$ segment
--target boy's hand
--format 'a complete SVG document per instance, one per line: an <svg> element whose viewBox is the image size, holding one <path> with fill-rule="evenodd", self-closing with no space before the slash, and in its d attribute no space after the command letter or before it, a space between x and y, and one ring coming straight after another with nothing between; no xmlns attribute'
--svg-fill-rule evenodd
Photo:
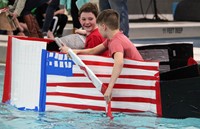
<svg viewBox="0 0 200 129"><path fill-rule="evenodd" d="M64 53L68 54L69 46L68 48L65 44L61 44L63 45L58 49L63 53Z"/></svg>
<svg viewBox="0 0 200 129"><path fill-rule="evenodd" d="M108 103L111 101L112 95L112 88L108 87L104 95L104 98L107 104Z"/></svg>

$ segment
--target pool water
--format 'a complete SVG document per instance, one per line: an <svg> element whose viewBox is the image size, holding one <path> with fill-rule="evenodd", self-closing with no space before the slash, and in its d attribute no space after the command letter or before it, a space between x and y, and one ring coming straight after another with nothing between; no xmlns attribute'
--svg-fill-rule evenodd
<svg viewBox="0 0 200 129"><path fill-rule="evenodd" d="M131 114L132 115L126 114L114 114L114 120L109 120L103 113L85 112L46 112L42 113L31 111L20 111L15 108L11 106L6 104L0 103L0 129L200 129L200 118L173 119L164 118L160 118L155 116L151 113ZM2 99L3 86L4 82L4 66L0 66L0 99Z"/></svg>

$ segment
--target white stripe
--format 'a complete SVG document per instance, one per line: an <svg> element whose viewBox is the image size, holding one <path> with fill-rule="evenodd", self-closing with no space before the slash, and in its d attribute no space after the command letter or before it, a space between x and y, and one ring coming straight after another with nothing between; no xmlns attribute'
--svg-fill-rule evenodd
<svg viewBox="0 0 200 129"><path fill-rule="evenodd" d="M47 75L47 83L91 83L91 82L88 78L84 77L67 77L59 76L51 75ZM146 86L150 86L155 87L156 81L154 80L150 80L134 79L122 78L118 78L116 82L116 84L126 84L133 85ZM99 77L100 80L104 83L109 83L110 79L109 77Z"/></svg>
<svg viewBox="0 0 200 129"><path fill-rule="evenodd" d="M139 107L140 107L140 109L136 108L131 108L133 107L129 108L130 109L135 110L146 111L150 111L156 113L157 113L156 109L156 105L154 104L149 104L147 105L143 103L138 104L140 103L134 103L133 105L129 105L129 107L135 105ZM84 111L88 111L86 110L74 108L65 107L53 105L46 105L46 111L81 111L79 112ZM119 107L119 105L123 105L124 106L120 108L122 109L128 109L126 106L126 104L122 103L124 104L120 103L112 102L112 108ZM98 113L101 112L105 112L103 111L97 111ZM150 108L149 109L145 108L145 106ZM90 108L89 111L91 112ZM94 110L93 112L95 112ZM134 113L133 111L132 113Z"/></svg>
<svg viewBox="0 0 200 129"><path fill-rule="evenodd" d="M121 73L119 74L122 75L140 75L149 76L153 76L158 73L158 71L152 70L146 70L134 68L123 68ZM106 74L111 75L112 71L112 67L106 66L102 66L88 65L89 68L96 74Z"/></svg>
<svg viewBox="0 0 200 129"><path fill-rule="evenodd" d="M150 111L155 113L157 112L156 108L156 104L147 103L137 102L117 102L113 101L111 102L112 108L128 109L134 110L145 111Z"/></svg>
<svg viewBox="0 0 200 129"><path fill-rule="evenodd" d="M83 71L78 67L80 66L74 65L73 66L73 70L72 68L73 72L74 73L79 74L83 74Z"/></svg>
<svg viewBox="0 0 200 129"><path fill-rule="evenodd" d="M60 83L65 83L63 82L72 83L91 83L91 81L86 77L68 77L53 75L47 75L47 83L55 83L53 82ZM136 79L122 78L118 78L116 82L116 84L128 84L133 85L148 86L155 86L156 82L155 80L150 80ZM104 83L109 83L110 79L109 77L99 77L100 80Z"/></svg>
<svg viewBox="0 0 200 129"><path fill-rule="evenodd" d="M52 105L46 105L46 111L72 111L81 112L85 112L86 111L95 113L95 112L97 113L102 112L106 112L104 110L102 111L93 111L95 110L91 111L90 109L86 110L74 108L65 107Z"/></svg>
<svg viewBox="0 0 200 129"><path fill-rule="evenodd" d="M85 99L81 99L66 97L51 96L47 96L47 102L61 103L64 104L72 104L86 106L90 106L105 107L105 101L94 100L96 101ZM155 113L156 113L156 106L155 104L140 102L120 102L112 101L112 108L127 109L143 111L151 111ZM57 98L56 100L54 99ZM67 100L69 101L66 101Z"/></svg>
<svg viewBox="0 0 200 129"><path fill-rule="evenodd" d="M123 97L121 98L126 97L138 97L145 98L156 99L155 90L143 90L129 89L124 90L126 89L113 89L112 96L115 97Z"/></svg>
<svg viewBox="0 0 200 129"><path fill-rule="evenodd" d="M46 105L46 109L44 110L49 111L82 111L82 109L78 109L65 107L52 105Z"/></svg>
<svg viewBox="0 0 200 129"><path fill-rule="evenodd" d="M54 88L52 87L47 87L47 92L55 92L66 93L70 93L84 95L99 97L103 97L102 93L99 92L101 91L98 91L95 87L93 88L80 88L66 87L58 86Z"/></svg>
<svg viewBox="0 0 200 129"><path fill-rule="evenodd" d="M124 64L134 65L133 64L135 65L144 66L159 66L159 62L153 62L143 61L139 61L126 59L124 60Z"/></svg>
<svg viewBox="0 0 200 129"><path fill-rule="evenodd" d="M132 79L122 78L118 78L115 84L126 84L133 85L146 86L150 86L155 87L156 81L152 80L148 80L136 79ZM110 78L103 77L99 77L100 80L104 83L109 83L110 79Z"/></svg>
<svg viewBox="0 0 200 129"><path fill-rule="evenodd" d="M103 97L103 96L97 89L93 88L76 88L66 87L59 86L55 87L47 87L47 91L48 93L52 92L69 93L83 95L98 97ZM144 90L128 89L113 89L112 96L113 97L138 97L145 98L156 99L155 90Z"/></svg>
<svg viewBox="0 0 200 129"><path fill-rule="evenodd" d="M98 62L113 63L114 60L111 58L101 56L91 55L79 55L79 57L83 60L94 61ZM124 59L124 64L136 65L147 66L159 66L159 63L158 62L154 62L148 61L150 62L146 61L139 61L127 59Z"/></svg>
<svg viewBox="0 0 200 129"><path fill-rule="evenodd" d="M47 79L47 83L91 83L91 81L85 77L66 77L60 76L48 75ZM122 78L118 78L115 84L122 84L133 85L146 86L150 86L155 87L156 81L154 80L150 80L134 79ZM110 79L109 77L99 77L100 80L104 83L109 83Z"/></svg>
<svg viewBox="0 0 200 129"><path fill-rule="evenodd" d="M64 76L52 75L47 75L47 83L55 83L53 82L59 83L66 82L71 83L69 82L80 83L91 83L91 81L86 77L68 77Z"/></svg>
<svg viewBox="0 0 200 129"><path fill-rule="evenodd" d="M50 102L61 103L76 104L82 105L82 106L86 105L93 106L105 107L106 103L104 100L94 100L86 99L74 98L70 97L56 96L47 96L46 98L46 102Z"/></svg>
<svg viewBox="0 0 200 129"><path fill-rule="evenodd" d="M148 70L133 68L123 68L121 74L119 75L140 75L153 76L159 72L155 70ZM88 65L89 68L96 74L106 74L111 75L112 71L112 66L102 66ZM73 69L73 73L76 73L83 74L82 69L81 71L77 65L74 65Z"/></svg>

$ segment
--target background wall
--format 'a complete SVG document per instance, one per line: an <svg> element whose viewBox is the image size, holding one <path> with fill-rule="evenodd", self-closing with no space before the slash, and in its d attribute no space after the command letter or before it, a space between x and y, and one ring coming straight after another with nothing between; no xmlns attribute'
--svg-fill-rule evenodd
<svg viewBox="0 0 200 129"><path fill-rule="evenodd" d="M128 0L128 4L129 14L153 14L154 12L154 6L153 2L154 0ZM172 8L173 2L178 2L182 0L155 0L156 2L157 6L158 14L172 14Z"/></svg>
<svg viewBox="0 0 200 129"><path fill-rule="evenodd" d="M127 6L128 5L129 17L130 21L132 19L149 18L152 19L152 18L154 15L154 4L153 2L154 0L128 0ZM157 9L157 13L161 19L173 20L173 3L182 1L180 0L155 0L156 1ZM98 4L99 0L90 0L90 2L93 2Z"/></svg>
<svg viewBox="0 0 200 129"><path fill-rule="evenodd" d="M128 4L129 14L143 14L144 11L144 13L148 14L152 14L153 13L154 5L153 7L153 2L154 0L128 0ZM156 2L157 3L157 7L158 13L165 14L172 14L172 6L173 2L179 2L182 0L155 0ZM100 1L98 0L90 0L90 2L93 2L97 3ZM143 8L143 12L142 11Z"/></svg>

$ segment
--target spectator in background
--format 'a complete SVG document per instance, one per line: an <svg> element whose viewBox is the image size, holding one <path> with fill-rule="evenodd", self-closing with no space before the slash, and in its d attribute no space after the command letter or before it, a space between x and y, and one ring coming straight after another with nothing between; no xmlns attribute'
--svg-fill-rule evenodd
<svg viewBox="0 0 200 129"><path fill-rule="evenodd" d="M13 34L13 30L17 29L16 28L12 19L8 17L8 10L9 9L3 8L7 6L5 6L1 8L0 9L0 31L1 29L0 34L5 34L12 35Z"/></svg>
<svg viewBox="0 0 200 129"><path fill-rule="evenodd" d="M71 3L71 14L72 18L73 22L72 20L73 24L73 33L75 33L75 30L81 28L81 24L80 24L78 15L79 9L77 8L76 1L78 0L72 0Z"/></svg>
<svg viewBox="0 0 200 129"><path fill-rule="evenodd" d="M17 18L12 19L10 15L9 9L8 6L9 4L13 4L15 2L10 0L9 1L7 0L2 0L4 1L0 1L0 28L1 32L0 33L2 34L6 34L11 35L16 34L12 32L15 31L17 31L21 33L20 35L25 35L22 33L23 29L22 27L21 27Z"/></svg>
<svg viewBox="0 0 200 129"><path fill-rule="evenodd" d="M59 4L59 0L16 0L13 6L10 6L10 10L12 13L11 15L13 19L19 16L22 16L24 21L26 24L28 28L29 32L29 36L32 37L36 37L43 38L43 34L46 33L47 33L48 30L50 25L53 18L54 9L56 9ZM49 1L51 2L48 7L46 15L45 22L43 28L41 33L41 31L38 24L36 19L32 14L32 10L45 3L47 2Z"/></svg>
<svg viewBox="0 0 200 129"><path fill-rule="evenodd" d="M59 6L54 13L53 17L54 17L59 20L56 22L55 18L54 20L52 20L50 27L50 32L51 30L56 37L61 37L65 26L66 26L68 19L67 15L63 14L65 13L65 10L64 9L60 9ZM48 3L45 3L37 8L35 11L35 15L37 20L40 27L41 28L43 27L44 21L46 15L46 11L50 2L46 2Z"/></svg>
<svg viewBox="0 0 200 129"><path fill-rule="evenodd" d="M44 14L46 14L44 22L42 29L42 33L43 37L46 37L51 25L53 19L54 13L59 6L60 4L60 0L49 0L45 1L50 3L49 4L46 10L46 13ZM41 5L45 3L44 1L42 4L39 5Z"/></svg>
<svg viewBox="0 0 200 129"><path fill-rule="evenodd" d="M29 36L32 37L40 37L41 39L42 35L42 34L39 27L37 22L35 18L31 13L31 10L38 6L41 1L42 0L15 0L15 4L14 2L13 6L9 6L10 10L12 13L11 12L12 19L14 19L20 16L22 17L28 28L29 32Z"/></svg>
<svg viewBox="0 0 200 129"><path fill-rule="evenodd" d="M65 7L67 11L71 13L73 25L73 33L75 33L75 30L81 28L81 23L80 25L78 14L80 7L86 3L90 1L88 0L60 0L60 5L63 5Z"/></svg>
<svg viewBox="0 0 200 129"><path fill-rule="evenodd" d="M124 34L128 37L129 37L129 22L128 13L127 0L99 0L99 3L100 11L102 11L106 9L113 9L117 11L120 15L120 30L122 30Z"/></svg>

